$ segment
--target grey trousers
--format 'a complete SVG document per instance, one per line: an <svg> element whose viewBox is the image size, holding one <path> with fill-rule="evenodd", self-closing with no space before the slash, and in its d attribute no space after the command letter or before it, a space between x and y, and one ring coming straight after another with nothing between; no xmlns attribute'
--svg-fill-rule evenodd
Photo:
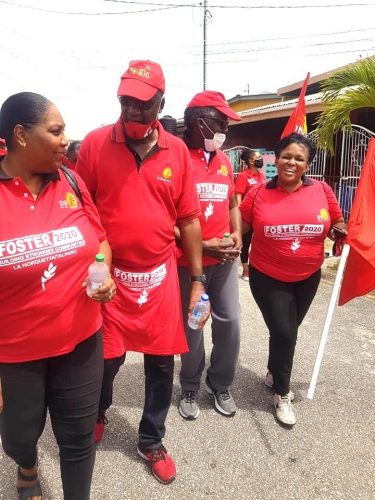
<svg viewBox="0 0 375 500"><path fill-rule="evenodd" d="M238 264L238 259L234 262L203 267L207 278L206 291L210 298L212 323L212 348L210 360L210 365L207 370L207 375L211 388L220 391L226 390L233 382L239 355L240 339L240 318ZM181 355L181 364L180 381L182 390L188 390L199 391L201 376L205 366L205 354L203 330L191 330L187 325L190 290L189 272L187 267L178 267L184 323L189 349L188 353Z"/></svg>

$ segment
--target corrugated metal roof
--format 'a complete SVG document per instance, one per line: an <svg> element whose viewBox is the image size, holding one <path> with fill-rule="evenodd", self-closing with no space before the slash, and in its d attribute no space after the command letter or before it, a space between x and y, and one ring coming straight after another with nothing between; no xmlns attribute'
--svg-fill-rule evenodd
<svg viewBox="0 0 375 500"><path fill-rule="evenodd" d="M298 102L298 98L289 100L275 103L243 111L238 112L239 116L244 117L254 115L258 115L267 113L282 109L285 110L294 108ZM314 94L305 96L305 100L306 108L312 104L317 104L321 102L322 93L321 92Z"/></svg>

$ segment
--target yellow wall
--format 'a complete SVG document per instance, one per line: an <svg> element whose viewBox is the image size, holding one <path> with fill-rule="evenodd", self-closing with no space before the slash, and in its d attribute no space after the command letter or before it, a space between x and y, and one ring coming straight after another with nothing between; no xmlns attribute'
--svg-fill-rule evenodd
<svg viewBox="0 0 375 500"><path fill-rule="evenodd" d="M243 100L230 104L231 108L236 112L244 111L250 109L259 107L281 101L281 97L277 98L265 99L252 100L254 99L248 100Z"/></svg>

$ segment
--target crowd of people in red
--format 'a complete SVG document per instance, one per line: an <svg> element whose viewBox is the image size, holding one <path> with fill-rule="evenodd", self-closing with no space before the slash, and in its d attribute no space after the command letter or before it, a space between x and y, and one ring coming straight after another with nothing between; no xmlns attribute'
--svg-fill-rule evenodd
<svg viewBox="0 0 375 500"><path fill-rule="evenodd" d="M158 480L167 485L177 477L175 464L162 442L167 414L171 405L175 355L181 355L179 414L188 421L200 416L198 392L206 362L203 327L210 315L212 319L212 349L205 381L216 410L225 417L234 417L237 407L230 389L235 380L240 345L239 258L242 249L243 278L249 281L251 291L269 330L269 355L265 383L273 389L276 417L284 426L296 424L290 381L298 329L317 291L324 254L324 238L337 236L332 227L346 228L335 196L327 183L310 180L306 174L315 154L315 147L304 135L292 134L275 145L277 176L268 182L261 174L262 155L250 149L242 153L245 170L234 183L233 168L221 150L230 120L240 120L220 92L206 91L196 94L185 108L185 133L182 140L165 131L158 119L164 105L165 81L160 65L149 60L131 61L121 78L117 94L121 111L116 123L90 132L84 140L68 144L64 131L65 123L55 105L39 94L24 92L9 97L0 109L0 199L6 209L0 227L0 294L5 312L0 319L0 434L4 451L18 466L16 489L21 500L43 498L38 473L37 445L44 428L48 410L59 449L64 499L89 500L96 445L101 442L112 404L114 379L130 350L144 354L145 394L136 450ZM90 298L86 293L87 269L97 253L103 253L109 272L106 280ZM188 317L204 292L210 296L210 307L201 319L198 331L188 327ZM63 165L72 173L66 175Z"/></svg>

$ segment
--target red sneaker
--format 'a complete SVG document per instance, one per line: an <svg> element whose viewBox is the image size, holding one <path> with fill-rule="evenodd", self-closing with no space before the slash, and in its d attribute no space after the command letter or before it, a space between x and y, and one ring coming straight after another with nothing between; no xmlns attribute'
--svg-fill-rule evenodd
<svg viewBox="0 0 375 500"><path fill-rule="evenodd" d="M176 475L176 468L174 463L170 456L167 453L167 451L162 444L158 449L152 450L142 450L137 446L137 452L139 456L150 463L151 467L152 473L157 480L164 484L169 484L175 479Z"/></svg>
<svg viewBox="0 0 375 500"><path fill-rule="evenodd" d="M94 436L94 440L96 444L100 444L102 440L105 428L105 425L108 424L108 420L105 415L105 410L99 410L96 425L95 423Z"/></svg>

